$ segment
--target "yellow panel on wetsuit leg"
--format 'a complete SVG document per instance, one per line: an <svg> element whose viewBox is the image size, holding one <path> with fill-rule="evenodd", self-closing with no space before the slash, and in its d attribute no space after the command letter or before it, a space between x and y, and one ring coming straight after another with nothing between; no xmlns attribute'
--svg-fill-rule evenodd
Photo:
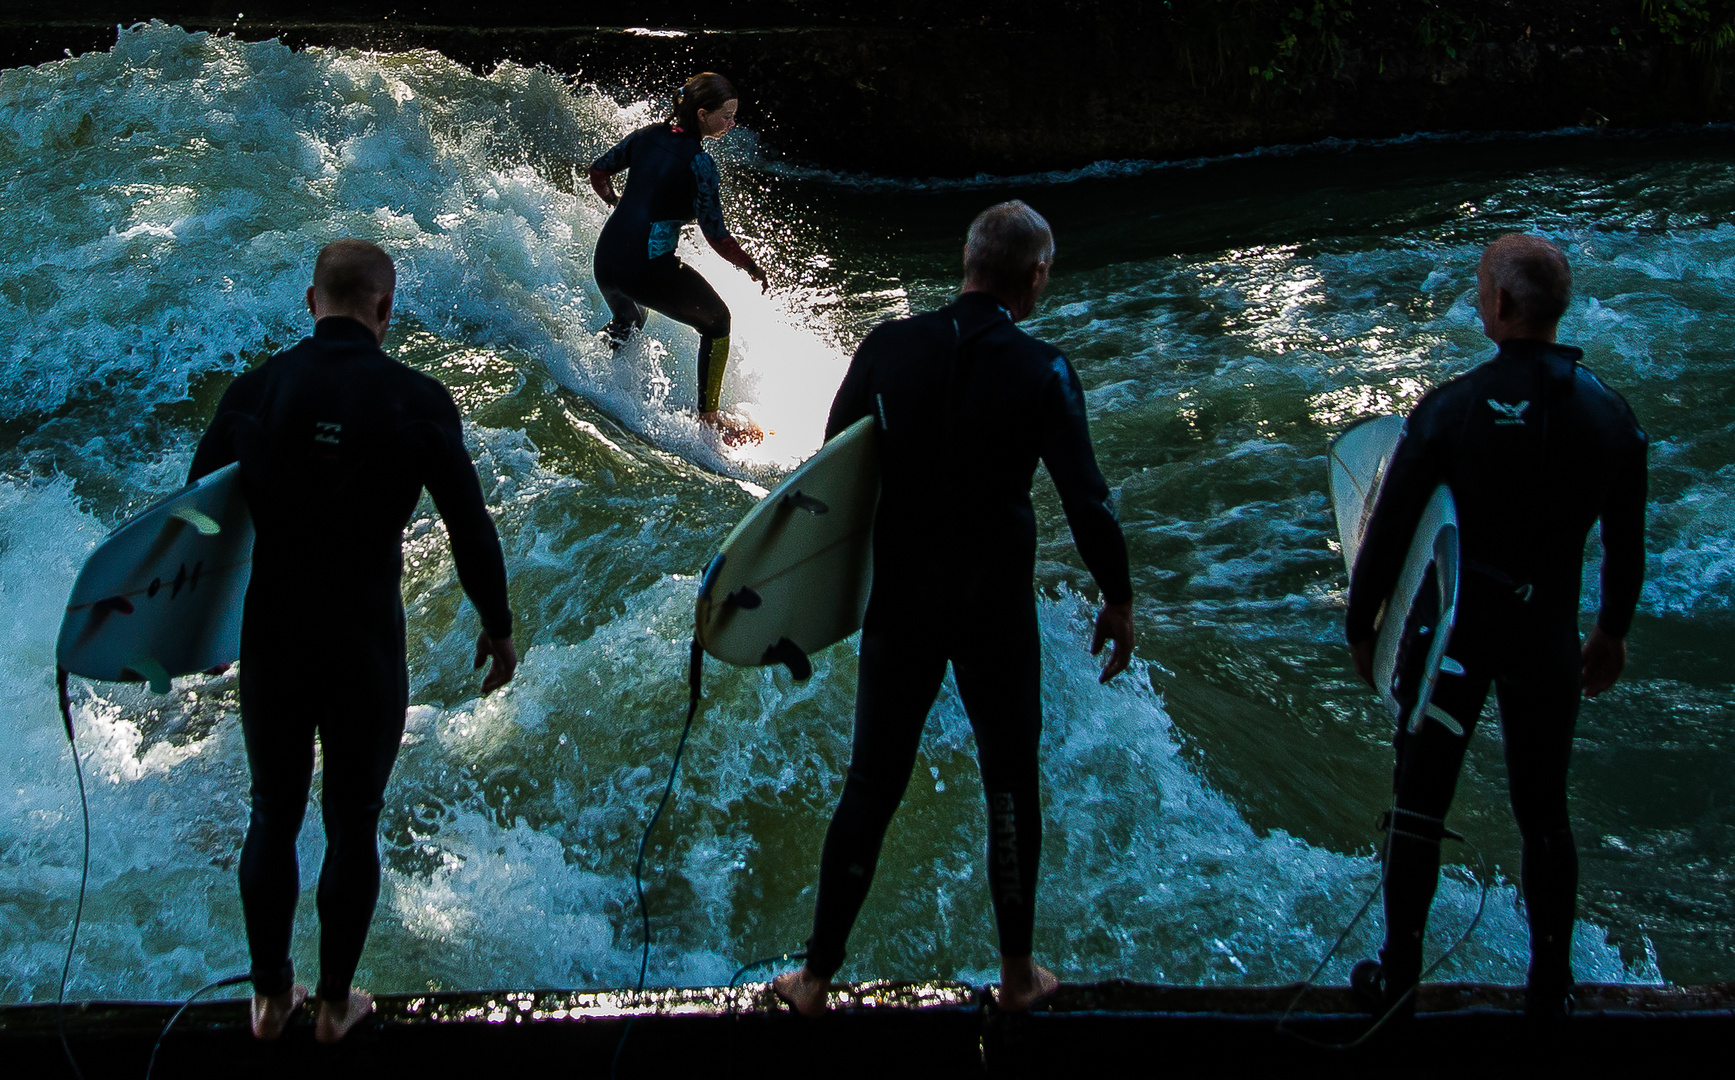
<svg viewBox="0 0 1735 1080"><path fill-rule="evenodd" d="M701 357L703 364L699 411L703 413L715 412L719 408L721 388L729 352L729 336L711 338L707 355Z"/></svg>

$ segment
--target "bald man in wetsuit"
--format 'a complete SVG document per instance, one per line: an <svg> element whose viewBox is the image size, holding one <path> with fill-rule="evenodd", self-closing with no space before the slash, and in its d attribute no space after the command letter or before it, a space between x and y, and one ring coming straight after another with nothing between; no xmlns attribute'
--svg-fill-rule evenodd
<svg viewBox="0 0 1735 1080"><path fill-rule="evenodd" d="M295 979L289 950L299 883L296 848L310 790L316 732L323 756L322 818L328 846L319 877L320 973L315 1038L335 1043L373 1010L371 996L351 986L378 897L381 870L376 833L385 789L403 733L408 694L404 616L400 590L402 534L425 486L446 524L461 584L482 616L474 666L492 661L481 690L487 694L511 679L516 663L502 550L463 439L459 413L444 386L390 358L380 348L392 314L396 270L384 250L362 240L338 240L320 251L306 300L315 323L313 335L232 382L197 450L188 478L193 481L237 459L256 532L252 572L244 603L239 680L243 729L252 783L251 816L238 870L251 959L254 1035L276 1039L308 993Z"/></svg>
<svg viewBox="0 0 1735 1080"><path fill-rule="evenodd" d="M963 295L940 311L881 324L861 343L834 401L826 431L830 439L864 416L876 418L882 484L873 537L874 578L862 633L854 743L845 789L823 844L813 933L803 968L775 978L774 991L805 1016L823 1014L831 977L843 962L847 938L866 897L885 833L907 785L926 718L950 664L976 739L988 815L988 879L1001 948L1000 1008L1022 1012L1057 987L1056 977L1033 960L1034 907L1041 842L1039 771L1041 658L1034 587L1036 524L1030 494L1037 463L1047 465L1081 556L1103 592L1091 653L1114 644L1100 681L1106 682L1128 666L1134 641L1127 549L1092 448L1079 377L1059 350L1017 329L1047 285L1055 246L1048 224L1023 202L1013 201L984 210L967 234Z"/></svg>
<svg viewBox="0 0 1735 1080"><path fill-rule="evenodd" d="M1569 1011L1578 863L1567 807L1567 772L1580 696L1592 698L1611 687L1624 669L1628 634L1643 578L1648 441L1624 399L1580 364L1581 350L1556 343L1557 326L1571 295L1571 270L1560 248L1540 237L1508 233L1486 248L1477 271L1483 333L1499 346L1495 358L1423 396L1407 420L1352 575L1346 629L1357 673L1371 684L1376 612L1396 584L1412 533L1435 487L1447 483L1457 504L1462 564L1456 624L1432 701L1455 721L1461 733L1429 715L1416 733L1398 729L1393 819L1384 882L1387 937L1379 961L1360 964L1353 978L1372 1006L1409 1012L1423 964L1422 937L1437 882L1444 823L1467 746L1491 686L1497 694L1512 805L1522 839L1522 884L1531 936L1526 1012L1545 1019ZM1577 622L1584 546L1590 527L1600 521L1604 549L1599 613L1581 648Z"/></svg>

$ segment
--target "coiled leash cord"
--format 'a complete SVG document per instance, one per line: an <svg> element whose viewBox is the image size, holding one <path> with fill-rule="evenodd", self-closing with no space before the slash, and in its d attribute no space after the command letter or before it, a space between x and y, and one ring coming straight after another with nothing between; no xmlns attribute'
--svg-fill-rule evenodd
<svg viewBox="0 0 1735 1080"><path fill-rule="evenodd" d="M65 1056L75 1078L83 1080L83 1075L76 1061L67 1038L64 1021L65 994L81 921L88 880L90 845L90 825L88 803L70 710L68 684L69 674L66 669L57 667L57 681L58 703L74 765L77 779L83 826L83 847L81 877L76 908L57 998L56 1021L58 1034Z"/></svg>
<svg viewBox="0 0 1735 1080"><path fill-rule="evenodd" d="M1358 1037L1348 1042L1330 1042L1313 1039L1285 1027L1303 997L1315 987L1317 978L1343 945L1383 891L1396 819L1400 812L1394 801L1393 809L1386 814L1385 842L1381 855L1381 877L1356 913L1300 987L1276 1026L1277 1030L1313 1047L1332 1050L1348 1050L1358 1047L1370 1039L1397 1014L1416 992L1421 982L1428 978L1465 943L1476 929L1484 913L1488 892L1486 865L1481 852L1462 835L1442 829L1443 836L1463 844L1478 859L1480 894L1476 911L1471 921L1450 948L1424 969L1414 984Z"/></svg>
<svg viewBox="0 0 1735 1080"><path fill-rule="evenodd" d="M198 998L208 992L219 988L251 982L250 972L243 972L213 981L198 989L183 1002L164 1027L152 1049L144 1079L149 1080L159 1051L169 1031L187 1009Z"/></svg>
<svg viewBox="0 0 1735 1080"><path fill-rule="evenodd" d="M651 933L648 908L642 885L642 871L649 840L669 800L700 700L703 648L695 636L691 642L688 670L689 700L685 723L672 762L663 794L641 837L634 869L634 883L642 925L643 940L640 972L634 993L642 993L648 969L648 957ZM611 1080L616 1076L621 1055L636 1017L629 1018L619 1040L611 1065Z"/></svg>
<svg viewBox="0 0 1735 1080"><path fill-rule="evenodd" d="M90 846L90 817L80 758L77 748L75 730L70 710L69 671L58 667L56 677L58 705L71 752L78 784L83 830L83 844L81 878L75 913L57 998L56 1018L58 1035L68 1064L75 1078L84 1079L67 1038L64 1020L65 994L81 922L88 881ZM214 981L195 991L170 1018L153 1046L145 1076L149 1080L159 1050L171 1027L197 998L212 990L251 981L250 973L243 972Z"/></svg>

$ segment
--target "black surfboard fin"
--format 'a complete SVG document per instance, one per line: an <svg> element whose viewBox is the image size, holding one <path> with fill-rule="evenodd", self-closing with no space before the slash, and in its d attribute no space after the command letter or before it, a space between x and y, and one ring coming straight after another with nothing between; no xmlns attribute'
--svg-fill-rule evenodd
<svg viewBox="0 0 1735 1080"><path fill-rule="evenodd" d="M741 586L726 595L723 602L725 607L738 607L745 610L754 610L761 606L762 598L756 591L747 586Z"/></svg>
<svg viewBox="0 0 1735 1080"><path fill-rule="evenodd" d="M812 665L806 652L793 642L785 637L768 647L763 654L760 662L763 667L780 663L787 667L792 677L797 681L805 681L813 674Z"/></svg>
<svg viewBox="0 0 1735 1080"><path fill-rule="evenodd" d="M148 683L152 692L161 694L168 693L171 688L171 677L161 664L153 658L145 657L134 661L122 669L122 678L126 681L143 681Z"/></svg>
<svg viewBox="0 0 1735 1080"><path fill-rule="evenodd" d="M799 490L784 495L782 505L807 511L816 515L828 514L829 506L824 502Z"/></svg>

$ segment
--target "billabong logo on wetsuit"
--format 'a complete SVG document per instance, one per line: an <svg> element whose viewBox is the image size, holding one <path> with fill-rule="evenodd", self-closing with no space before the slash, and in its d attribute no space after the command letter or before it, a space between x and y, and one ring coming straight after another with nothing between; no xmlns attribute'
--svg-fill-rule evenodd
<svg viewBox="0 0 1735 1080"><path fill-rule="evenodd" d="M1522 425L1526 423L1522 416L1531 403L1527 400L1522 400L1514 404L1503 403L1491 398L1486 402L1496 414L1498 418L1493 422L1497 425Z"/></svg>
<svg viewBox="0 0 1735 1080"><path fill-rule="evenodd" d="M341 445L341 424L330 422L315 422L315 428L314 441L334 445Z"/></svg>

